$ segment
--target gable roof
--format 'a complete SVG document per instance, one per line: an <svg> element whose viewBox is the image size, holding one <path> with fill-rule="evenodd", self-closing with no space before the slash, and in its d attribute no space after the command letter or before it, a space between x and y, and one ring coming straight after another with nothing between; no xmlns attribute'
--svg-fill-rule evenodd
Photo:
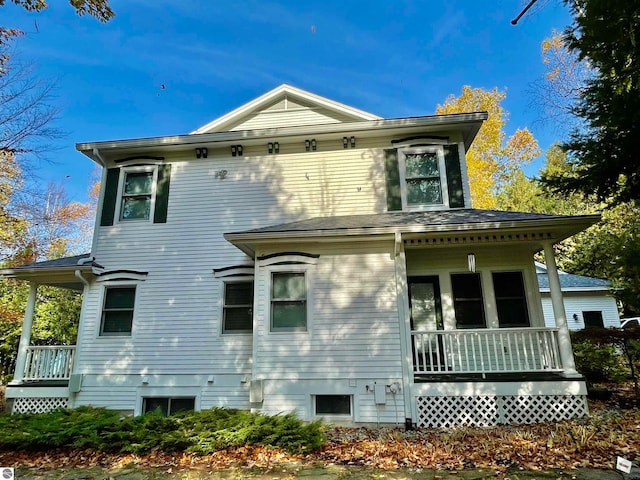
<svg viewBox="0 0 640 480"><path fill-rule="evenodd" d="M266 123L272 127L287 126L282 114L297 112L297 124L306 124L345 123L356 121L377 120L383 118L378 116L286 84L283 84L270 91L195 130L190 134L199 134L251 129L253 125L259 124L258 117L267 117ZM307 114L301 117L300 113Z"/></svg>

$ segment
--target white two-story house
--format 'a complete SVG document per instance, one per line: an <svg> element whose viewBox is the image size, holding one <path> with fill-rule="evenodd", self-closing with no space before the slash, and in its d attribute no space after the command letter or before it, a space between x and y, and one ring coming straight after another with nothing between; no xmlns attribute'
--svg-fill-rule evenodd
<svg viewBox="0 0 640 480"><path fill-rule="evenodd" d="M4 270L2 276L32 282L15 375L5 394L13 412L40 411L59 406L95 405L138 415L159 407L169 414L179 410L231 407L273 414L292 411L305 421L321 417L333 422L439 426L530 422L578 417L587 413L585 383L575 368L552 245L596 223L598 216L559 216L472 209L465 156L486 116L486 112L386 119L284 84L187 135L77 144L78 150L103 168L102 186L91 254ZM33 347L29 341L38 284L56 285L83 290L83 305L76 346ZM533 254L544 250L550 292L556 325L546 328Z"/></svg>

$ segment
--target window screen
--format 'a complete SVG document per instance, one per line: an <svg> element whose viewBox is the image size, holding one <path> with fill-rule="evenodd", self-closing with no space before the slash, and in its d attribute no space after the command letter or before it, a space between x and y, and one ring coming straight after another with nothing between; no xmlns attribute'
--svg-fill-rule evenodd
<svg viewBox="0 0 640 480"><path fill-rule="evenodd" d="M465 329L486 327L484 308L480 275L476 273L470 273L466 274L451 274L452 289L457 328Z"/></svg>
<svg viewBox="0 0 640 480"><path fill-rule="evenodd" d="M492 275L499 322L499 327L526 327L530 326L526 299L526 295L522 272L494 272Z"/></svg>
<svg viewBox="0 0 640 480"><path fill-rule="evenodd" d="M227 283L225 285L224 307L223 318L223 333L232 333L251 332L253 324L252 312L253 298L253 281L249 282Z"/></svg>

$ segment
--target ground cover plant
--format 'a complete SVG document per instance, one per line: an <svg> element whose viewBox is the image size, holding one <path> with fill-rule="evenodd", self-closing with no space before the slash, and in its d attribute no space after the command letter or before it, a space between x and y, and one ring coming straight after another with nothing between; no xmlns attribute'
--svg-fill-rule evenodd
<svg viewBox="0 0 640 480"><path fill-rule="evenodd" d="M0 416L0 450L45 451L62 448L89 449L103 452L144 454L154 450L171 453L181 451L199 454L209 454L219 450L244 446L262 446L275 447L290 453L301 453L318 449L325 441L324 428L320 422L305 423L292 414L269 416L232 409L216 408L199 412L186 412L170 417L164 417L158 411L135 417L121 417L118 412L101 408L81 407L76 409L63 409L44 414Z"/></svg>

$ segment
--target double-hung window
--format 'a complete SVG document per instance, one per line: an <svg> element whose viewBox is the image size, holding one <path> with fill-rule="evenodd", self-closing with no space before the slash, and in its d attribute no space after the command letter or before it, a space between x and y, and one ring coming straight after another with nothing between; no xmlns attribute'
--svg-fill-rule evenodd
<svg viewBox="0 0 640 480"><path fill-rule="evenodd" d="M271 287L271 331L277 332L288 331L307 331L307 291L305 273L301 272L272 272Z"/></svg>
<svg viewBox="0 0 640 480"><path fill-rule="evenodd" d="M224 286L223 328L223 333L248 333L252 331L253 327L253 317L252 313L253 305L253 280L244 282L226 282Z"/></svg>
<svg viewBox="0 0 640 480"><path fill-rule="evenodd" d="M448 205L448 197L443 150L440 146L404 149L399 151L399 159L401 178L401 188L403 207L407 209L421 209L440 208Z"/></svg>
<svg viewBox="0 0 640 480"><path fill-rule="evenodd" d="M100 336L127 336L131 334L134 311L135 298L136 288L128 286L119 286L117 287L106 287L105 293L100 332Z"/></svg>
<svg viewBox="0 0 640 480"><path fill-rule="evenodd" d="M515 272L493 272L492 275L498 318L500 327L526 327L530 326L524 283L522 272L517 271Z"/></svg>
<svg viewBox="0 0 640 480"><path fill-rule="evenodd" d="M157 169L152 167L136 167L123 170L123 177L120 214L120 220L124 221L135 220L148 220L151 218L152 206L154 202L155 184L157 173Z"/></svg>

